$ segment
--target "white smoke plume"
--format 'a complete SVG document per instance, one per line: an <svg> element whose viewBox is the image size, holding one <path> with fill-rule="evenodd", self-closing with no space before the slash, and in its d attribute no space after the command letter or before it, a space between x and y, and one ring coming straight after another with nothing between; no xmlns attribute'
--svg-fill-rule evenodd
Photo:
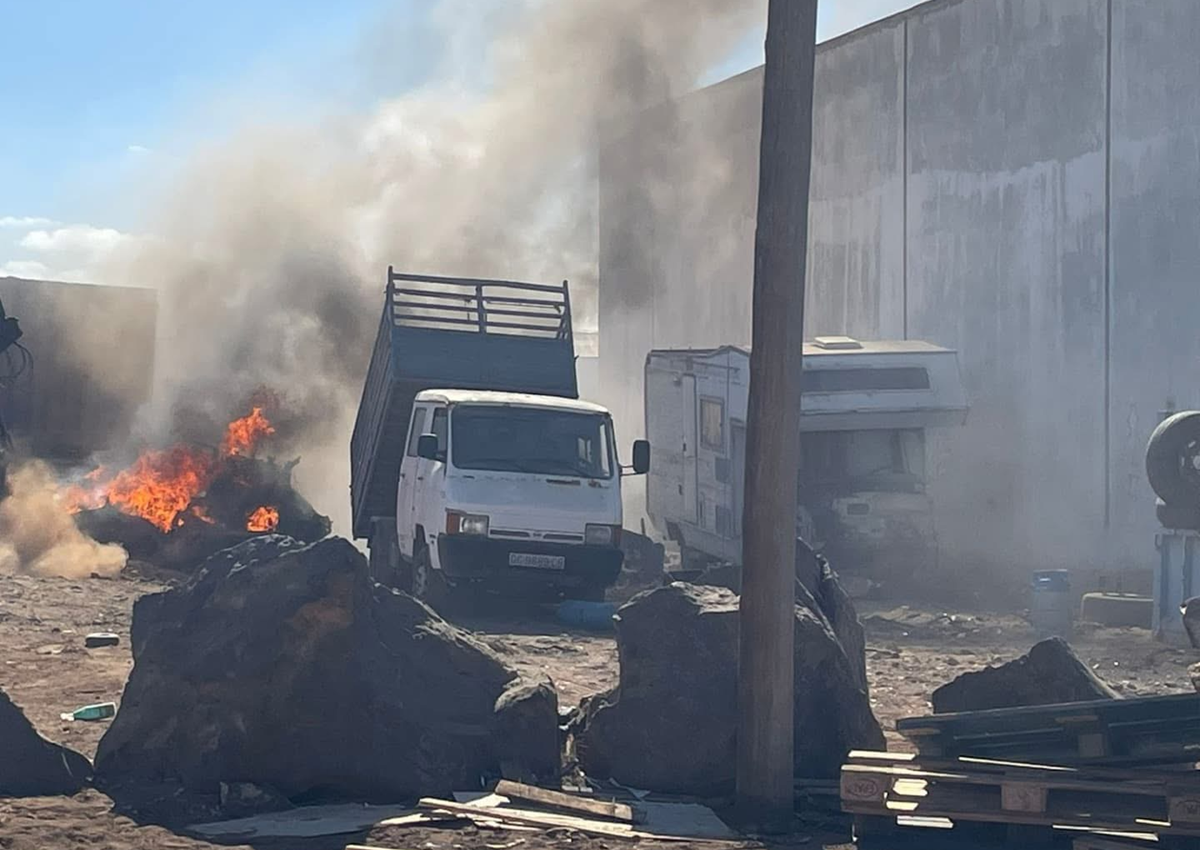
<svg viewBox="0 0 1200 850"><path fill-rule="evenodd" d="M578 327L594 322L596 276L596 144L602 127L683 93L764 20L764 0L525 0L504 5L483 55L456 55L455 60L483 63L473 76L487 82L473 93L455 72L379 105L370 115L300 115L293 123L247 126L222 143L196 153L150 208L145 228L154 238L140 241L106 272L106 281L158 287L161 321L154 423L163 430L208 419L227 420L260 385L285 395L291 420L279 433L302 458L297 483L342 533L347 530L349 434L382 304L384 270L389 263L413 272L571 282ZM449 27L476 18L478 3L442 0L433 18ZM399 30L390 41L402 45L406 33Z"/></svg>
<svg viewBox="0 0 1200 850"><path fill-rule="evenodd" d="M92 575L111 576L121 572L127 561L127 553L121 546L100 544L90 539L77 528L73 517L57 499L57 480L49 468L39 462L30 462L8 471L9 496L0 502L0 575L14 573L71 578L86 578Z"/></svg>

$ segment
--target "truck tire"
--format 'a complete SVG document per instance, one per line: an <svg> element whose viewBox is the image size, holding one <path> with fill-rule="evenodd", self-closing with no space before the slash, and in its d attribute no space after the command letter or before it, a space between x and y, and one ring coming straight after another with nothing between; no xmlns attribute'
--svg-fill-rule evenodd
<svg viewBox="0 0 1200 850"><path fill-rule="evenodd" d="M450 590L441 574L432 567L430 552L428 546L422 546L415 555L412 568L412 595L437 610L445 606L448 600Z"/></svg>
<svg viewBox="0 0 1200 850"><path fill-rule="evenodd" d="M1150 485L1159 498L1169 506L1200 504L1200 411L1184 411L1169 417L1159 424L1150 437L1146 452L1146 469Z"/></svg>

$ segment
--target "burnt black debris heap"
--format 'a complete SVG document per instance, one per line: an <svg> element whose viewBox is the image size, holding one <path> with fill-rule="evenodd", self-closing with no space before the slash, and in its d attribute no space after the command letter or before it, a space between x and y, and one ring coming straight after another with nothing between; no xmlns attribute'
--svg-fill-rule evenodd
<svg viewBox="0 0 1200 850"><path fill-rule="evenodd" d="M621 670L618 689L586 702L575 745L583 769L592 777L612 777L628 785L665 792L707 795L727 793L733 787L736 739L736 679L739 633L738 596L726 588L677 583L638 596L618 611L617 636ZM861 629L848 598L836 586L836 579L827 572L816 595L802 590L795 612L796 636L795 673L795 770L796 776L834 778L850 749L883 749L885 739L869 705L862 659L849 656L863 653Z"/></svg>
<svg viewBox="0 0 1200 850"><path fill-rule="evenodd" d="M939 714L1064 703L1115 698L1119 696L1086 665L1061 638L1051 638L1034 645L1026 655L1011 662L979 671L966 673L934 691L932 701L934 712Z"/></svg>
<svg viewBox="0 0 1200 850"><path fill-rule="evenodd" d="M71 795L80 790L91 778L92 766L86 757L74 751L52 743L41 737L23 713L4 692L0 689L0 797Z"/></svg>
<svg viewBox="0 0 1200 850"><path fill-rule="evenodd" d="M80 511L76 516L78 527L98 542L120 544L135 559L149 562L158 567L185 572L195 569L213 554L261 534L248 528L248 518L258 507L273 507L278 513L278 525L274 532L306 542L317 542L331 532L331 519L319 513L293 486L291 476L296 463L279 464L272 460L247 457L233 457L224 461L220 472L204 493L178 515L176 526L167 534L145 519L127 514L112 506Z"/></svg>
<svg viewBox="0 0 1200 850"><path fill-rule="evenodd" d="M144 598L135 604L131 638L135 663L118 714L98 747L96 771L104 784L178 782L200 793L213 793L222 782L248 782L277 789L289 797L315 791L369 800L411 798L479 786L481 777L501 775L501 759L557 735L557 712L524 710L516 720L511 703L557 702L550 685L496 706L518 677L496 655L418 601L369 581L364 557L349 542L335 537L307 547L283 537L267 534L211 557L186 586ZM539 764L522 766L538 776L548 768ZM526 748L519 736L528 734L536 743ZM558 770L557 748L550 772ZM543 715L550 728L537 727Z"/></svg>

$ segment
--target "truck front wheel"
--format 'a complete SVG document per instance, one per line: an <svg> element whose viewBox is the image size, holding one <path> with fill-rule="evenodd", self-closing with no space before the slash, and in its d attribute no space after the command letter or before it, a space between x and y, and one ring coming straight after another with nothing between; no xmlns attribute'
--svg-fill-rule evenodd
<svg viewBox="0 0 1200 850"><path fill-rule="evenodd" d="M421 546L414 558L412 570L412 595L436 609L444 606L449 594L449 589L442 575L432 567L431 556L428 546Z"/></svg>

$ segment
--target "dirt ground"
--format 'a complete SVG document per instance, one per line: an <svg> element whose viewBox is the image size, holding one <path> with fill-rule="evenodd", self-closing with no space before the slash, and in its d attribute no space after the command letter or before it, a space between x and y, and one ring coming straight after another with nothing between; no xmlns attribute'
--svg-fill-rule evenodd
<svg viewBox="0 0 1200 850"><path fill-rule="evenodd" d="M59 714L89 703L118 700L132 664L128 640L133 602L141 595L164 588L161 578L129 571L120 578L75 580L0 575L0 684L45 736L92 756L107 723L65 722ZM926 606L864 601L858 605L868 633L867 658L875 710L886 730L893 729L897 718L927 713L930 691L961 673L1012 659L1026 652L1036 636L1020 616L940 610ZM111 799L92 789L71 798L0 799L0 849L37 850L50 847L125 850L188 850L213 846L159 826L141 825L115 811ZM617 675L616 646L611 636L564 629L546 612L529 611L517 617L478 616L463 622L516 667L547 672L555 681L564 707L615 684ZM1072 645L1116 690L1131 696L1190 691L1188 665L1200 659L1199 653L1157 644L1146 630L1081 628ZM480 848L533 850L569 845L580 850L629 844L546 833L428 830L382 831L352 840L381 847ZM85 650L83 637L93 631L113 631L123 638L120 647ZM809 835L782 846L831 847L840 841L815 829ZM344 840L275 844L279 848L341 848ZM890 747L903 750L906 743L889 730Z"/></svg>

